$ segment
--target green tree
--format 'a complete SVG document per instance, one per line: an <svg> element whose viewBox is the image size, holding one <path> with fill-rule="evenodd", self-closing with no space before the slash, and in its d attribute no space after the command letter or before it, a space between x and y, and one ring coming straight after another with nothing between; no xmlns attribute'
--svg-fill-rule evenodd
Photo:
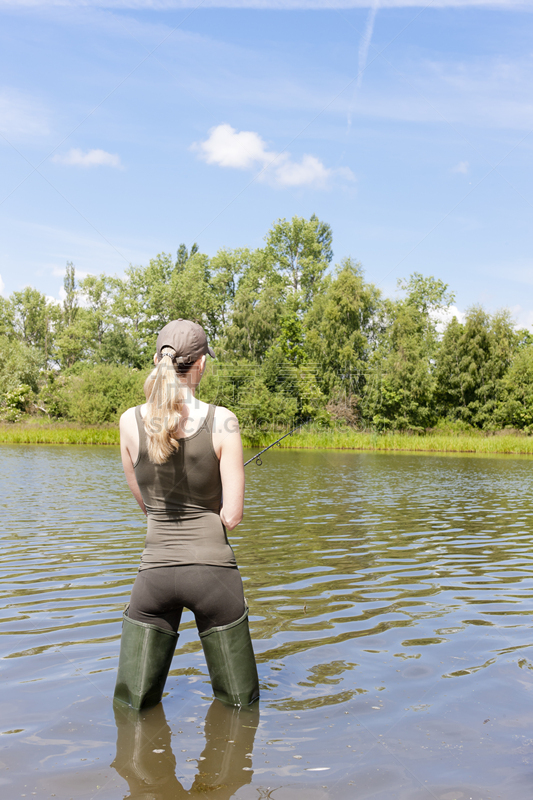
<svg viewBox="0 0 533 800"><path fill-rule="evenodd" d="M242 274L236 289L230 323L226 329L223 345L230 359L244 359L248 361L260 362L280 333L280 321L283 311L285 291L283 280L273 267L271 262L264 250L253 250L242 257Z"/></svg>
<svg viewBox="0 0 533 800"><path fill-rule="evenodd" d="M118 285L117 279L102 274L100 275L89 275L81 281L79 285L86 317L87 333L90 339L89 349L91 360L98 362L107 361L120 362L124 360L124 340L122 326L113 314L113 306Z"/></svg>
<svg viewBox="0 0 533 800"><path fill-rule="evenodd" d="M464 325L452 320L445 332L437 360L436 371L436 402L440 414L450 419L458 419L477 427L491 427L494 423L501 383L510 365L518 343L518 337L508 310L491 315L479 306L473 306L467 313Z"/></svg>
<svg viewBox="0 0 533 800"><path fill-rule="evenodd" d="M65 275L63 285L64 290L63 311L64 327L68 327L74 324L78 311L78 291L76 281L74 264L71 262L67 262Z"/></svg>
<svg viewBox="0 0 533 800"><path fill-rule="evenodd" d="M455 296L453 292L449 291L449 286L441 280L437 279L432 276L425 276L417 272L413 272L408 279L398 279L398 287L406 293L406 302L418 309L419 312L425 315L429 315L437 311L448 308L455 300Z"/></svg>
<svg viewBox="0 0 533 800"><path fill-rule="evenodd" d="M73 262L67 262L63 286L64 294L60 318L56 327L54 338L54 354L56 362L65 368L69 368L77 361L87 357L90 352L90 328L85 310L79 308L79 294Z"/></svg>
<svg viewBox="0 0 533 800"><path fill-rule="evenodd" d="M101 424L111 422L117 422L121 414L129 407L137 405L144 401L143 386L145 373L120 365L107 364L89 365L78 364L75 369L67 373L64 380L55 387L54 401L69 420L84 424Z"/></svg>
<svg viewBox="0 0 533 800"><path fill-rule="evenodd" d="M181 243L179 247L177 253L175 265L175 269L180 270L184 268L188 260L197 253L199 252L199 248L197 243L193 243L189 252L185 244Z"/></svg>
<svg viewBox="0 0 533 800"><path fill-rule="evenodd" d="M54 349L55 361L61 368L66 369L71 368L77 361L93 361L94 353L92 345L93 335L93 327L90 314L86 309L78 308L74 321L70 324L59 327L54 339Z"/></svg>
<svg viewBox="0 0 533 800"><path fill-rule="evenodd" d="M499 397L494 414L494 421L500 426L504 427L509 426L520 429L524 428L530 433L533 429L533 345L531 344L517 350L512 364L501 380Z"/></svg>
<svg viewBox="0 0 533 800"><path fill-rule="evenodd" d="M11 300L0 296L0 336L5 336L14 338L16 336L15 323L15 310Z"/></svg>
<svg viewBox="0 0 533 800"><path fill-rule="evenodd" d="M250 251L245 248L233 250L221 249L210 261L210 282L216 311L215 332L217 337L223 335L226 327L230 322L239 279L250 262Z"/></svg>
<svg viewBox="0 0 533 800"><path fill-rule="evenodd" d="M427 335L427 316L414 305L404 301L387 301L386 306L386 328L371 358L366 392L362 404L362 412L365 419L378 429L408 429L421 431L434 422L433 400L434 382L432 373L431 354L428 350Z"/></svg>
<svg viewBox="0 0 533 800"><path fill-rule="evenodd" d="M171 318L169 314L169 285L174 269L174 263L170 255L164 253L151 260L147 266L129 266L123 279L117 279L112 312L122 329L122 340L123 350L119 356L132 366L139 368L149 364L155 351L155 344L158 332Z"/></svg>
<svg viewBox="0 0 533 800"><path fill-rule="evenodd" d="M266 237L266 251L274 266L285 279L288 285L295 294L301 295L303 305L307 306L311 301L315 292L318 288L324 273L332 259L332 234L330 226L322 222L314 215L308 220L295 215L290 222L285 219L278 219Z"/></svg>
<svg viewBox="0 0 533 800"><path fill-rule="evenodd" d="M49 315L48 303L44 294L31 287L27 287L22 290L12 294L11 299L15 331L20 339L28 345L36 348L44 354L47 337L47 322Z"/></svg>
<svg viewBox="0 0 533 800"><path fill-rule="evenodd" d="M325 394L336 404L340 417L343 403L346 409L346 417L351 419L359 406L365 389L368 361L379 332L378 325L381 296L379 290L373 285L365 282L361 265L348 258L337 267L334 276L329 276L325 279L323 291L315 296L313 303L305 318L306 338L306 348L309 363L315 364L320 385Z"/></svg>
<svg viewBox="0 0 533 800"><path fill-rule="evenodd" d="M32 399L37 391L41 367L43 363L42 355L36 348L4 335L0 335L0 414L9 421L15 421L21 412L27 410Z"/></svg>
<svg viewBox="0 0 533 800"><path fill-rule="evenodd" d="M189 319L202 325L206 331L208 338L213 338L216 331L216 299L210 282L209 257L203 254L197 253L188 259L182 270L173 272L169 282L165 312L166 321L178 318Z"/></svg>

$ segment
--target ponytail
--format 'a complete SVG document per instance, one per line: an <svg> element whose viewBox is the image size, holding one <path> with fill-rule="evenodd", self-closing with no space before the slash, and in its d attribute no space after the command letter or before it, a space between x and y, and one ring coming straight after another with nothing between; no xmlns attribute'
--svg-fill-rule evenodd
<svg viewBox="0 0 533 800"><path fill-rule="evenodd" d="M166 351L161 358L144 383L144 390L147 402L144 424L147 440L147 445L149 460L155 464L164 464L179 448L179 440L173 437L178 428L182 417L182 411L184 400L184 386L180 381L171 355ZM179 373L185 373L190 369L192 364L179 364Z"/></svg>

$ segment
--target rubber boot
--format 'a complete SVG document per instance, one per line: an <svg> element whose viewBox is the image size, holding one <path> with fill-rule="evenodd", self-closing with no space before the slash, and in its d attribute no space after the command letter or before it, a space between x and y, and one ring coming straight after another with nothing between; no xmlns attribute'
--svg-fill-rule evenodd
<svg viewBox="0 0 533 800"><path fill-rule="evenodd" d="M114 696L114 700L127 705L137 710L149 708L158 704L161 700L165 684L175 650L178 637L177 633L163 629L157 626L130 619L125 611L123 618L123 622L117 678Z"/></svg>
<svg viewBox="0 0 533 800"><path fill-rule="evenodd" d="M259 697L258 674L248 625L248 607L243 616L234 622L224 626L214 627L199 634L204 652L215 697L223 702L237 706L249 705Z"/></svg>

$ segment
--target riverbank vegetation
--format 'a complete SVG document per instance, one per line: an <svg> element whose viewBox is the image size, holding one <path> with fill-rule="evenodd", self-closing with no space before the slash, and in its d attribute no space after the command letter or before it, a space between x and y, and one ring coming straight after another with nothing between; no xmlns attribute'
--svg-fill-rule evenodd
<svg viewBox="0 0 533 800"><path fill-rule="evenodd" d="M462 432L438 429L422 434L396 432L359 431L349 426L307 427L280 442L278 447L290 449L384 451L504 454L516 454L533 455L533 438L518 431L485 432L481 431ZM27 418L17 423L0 424L0 444L34 444L119 445L118 425L84 426L71 423L48 423ZM257 451L276 441L281 432L256 431L242 435L244 446Z"/></svg>
<svg viewBox="0 0 533 800"><path fill-rule="evenodd" d="M180 244L176 256L161 253L146 266L130 266L122 277L89 275L78 282L73 264L67 263L62 303L53 302L31 286L0 300L0 393L1 441L43 441L45 436L84 441L116 437L116 421L125 408L143 401L142 386L152 360L158 330L172 318L195 319L203 325L218 357L209 363L199 391L203 400L227 406L238 414L246 441L252 445L269 442L293 425L309 419L313 427L290 439L291 446L360 447L364 449L398 449L389 444L405 442L407 450L459 449L490 452L508 452L529 452L528 436L533 430L533 337L527 330L517 330L507 309L491 314L478 305L469 309L462 321L448 313L455 296L441 279L416 273L398 283L399 297L385 298L378 287L366 281L362 266L349 257L334 265L331 227L315 218L276 221L261 249L220 250L213 258ZM522 435L502 437L486 435L509 427Z"/></svg>

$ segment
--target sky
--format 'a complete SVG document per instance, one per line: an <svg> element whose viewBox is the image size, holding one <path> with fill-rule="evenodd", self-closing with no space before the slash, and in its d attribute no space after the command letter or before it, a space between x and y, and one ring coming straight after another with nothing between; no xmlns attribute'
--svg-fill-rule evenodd
<svg viewBox="0 0 533 800"><path fill-rule="evenodd" d="M59 297L67 260L74 263L78 274L122 274L129 264L144 264L161 252L175 253L180 243L198 242L201 251L213 256L220 248L259 247L276 219L316 214L333 228L334 264L348 255L362 263L366 278L393 298L398 280L416 271L444 280L455 293L458 313L479 302L490 312L509 307L519 325L533 328L532 176L533 146L533 1L417 0L0 0L0 289L5 296L30 284L51 297Z"/></svg>

